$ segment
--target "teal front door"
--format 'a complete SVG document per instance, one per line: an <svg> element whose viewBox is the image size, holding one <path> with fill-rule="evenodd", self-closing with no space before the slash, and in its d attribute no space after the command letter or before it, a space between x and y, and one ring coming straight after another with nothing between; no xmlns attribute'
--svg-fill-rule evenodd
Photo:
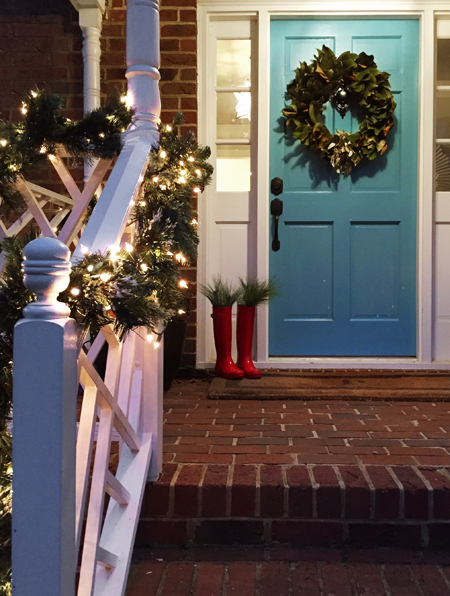
<svg viewBox="0 0 450 596"><path fill-rule="evenodd" d="M417 20L355 20L274 20L271 25L270 181L277 176L283 180L283 212L279 220L280 249L276 252L270 247L270 274L276 277L282 295L269 304L269 355L274 356L414 356L416 352L416 221L417 199L418 59L419 24ZM336 174L330 164L311 149L303 146L285 130L281 110L288 102L285 96L286 85L294 78L294 72L300 61L310 63L323 44L339 55L345 51L372 54L380 70L390 73L391 89L397 104L394 127L387 137L389 149L375 160L359 164L348 178ZM361 120L351 109L343 119L328 103L324 113L326 126L331 130L357 131ZM270 232L274 234L274 221Z"/></svg>

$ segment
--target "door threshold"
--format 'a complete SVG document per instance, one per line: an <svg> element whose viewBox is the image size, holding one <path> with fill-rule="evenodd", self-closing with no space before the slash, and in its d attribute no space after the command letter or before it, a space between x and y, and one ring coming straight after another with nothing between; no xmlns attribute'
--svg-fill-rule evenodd
<svg viewBox="0 0 450 596"><path fill-rule="evenodd" d="M331 368L354 369L404 369L431 370L435 369L450 370L450 361L437 361L429 363L422 362L415 358L382 357L376 358L333 357L269 357L268 361L255 363L256 366L264 368L277 368L281 369L296 368L300 369L304 368L308 368L312 369L317 368L322 369Z"/></svg>

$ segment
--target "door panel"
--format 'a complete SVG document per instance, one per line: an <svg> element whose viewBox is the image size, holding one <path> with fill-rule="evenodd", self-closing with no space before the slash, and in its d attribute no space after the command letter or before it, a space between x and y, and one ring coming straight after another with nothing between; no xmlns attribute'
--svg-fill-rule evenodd
<svg viewBox="0 0 450 596"><path fill-rule="evenodd" d="M279 231L281 247L278 252L270 251L270 273L276 277L281 287L281 297L270 303L269 354L275 356L373 356L416 355L416 216L417 204L418 20L355 20L273 20L271 27L271 110L270 179L277 176L284 180L283 207ZM285 89L300 61L311 62L318 48L325 44L338 55L347 50L373 54L379 69L390 73L391 86L397 105L394 128L388 135L389 150L374 161L360 164L348 178L338 176L327 161L286 134L281 109L286 105ZM330 130L356 131L363 116L353 109L342 119L328 102L324 111L325 121Z"/></svg>

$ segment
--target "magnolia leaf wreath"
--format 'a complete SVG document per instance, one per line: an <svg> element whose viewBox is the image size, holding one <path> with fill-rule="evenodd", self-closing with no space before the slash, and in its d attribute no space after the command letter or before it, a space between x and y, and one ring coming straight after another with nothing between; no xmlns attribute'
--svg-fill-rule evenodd
<svg viewBox="0 0 450 596"><path fill-rule="evenodd" d="M281 111L287 120L287 126L292 133L302 144L313 148L329 161L337 173L346 176L364 159L373 160L384 153L388 147L386 137L394 122L393 116L396 106L390 87L388 73L379 71L373 57L363 52L358 55L347 51L337 57L332 50L324 45L311 63L301 62L295 73L295 78L287 86L287 91L292 103ZM358 104L367 112L356 133L351 134L338 129L333 135L323 121L323 112L326 102L339 98L339 94L348 95L351 103Z"/></svg>

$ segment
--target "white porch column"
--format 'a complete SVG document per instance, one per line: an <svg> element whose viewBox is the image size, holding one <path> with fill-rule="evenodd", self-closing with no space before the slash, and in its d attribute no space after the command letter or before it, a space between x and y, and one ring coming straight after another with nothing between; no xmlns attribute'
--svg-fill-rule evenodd
<svg viewBox="0 0 450 596"><path fill-rule="evenodd" d="M135 110L135 132L129 132L131 136L143 133L154 141L155 146L159 139L157 129L160 119L161 105L158 84L160 77L159 69L160 59L159 10L159 0L128 0L127 9L127 66L126 77L128 81L128 93L129 103Z"/></svg>
<svg viewBox="0 0 450 596"><path fill-rule="evenodd" d="M75 538L75 464L77 377L77 337L75 321L69 318L69 308L57 300L58 294L68 286L70 269L69 249L57 239L41 237L28 244L24 250L25 286L37 295L37 301L24 308L24 318L16 324L14 336L14 375L13 398L14 417L13 436L13 489L12 554L13 596L19 596L74 596L76 565Z"/></svg>

